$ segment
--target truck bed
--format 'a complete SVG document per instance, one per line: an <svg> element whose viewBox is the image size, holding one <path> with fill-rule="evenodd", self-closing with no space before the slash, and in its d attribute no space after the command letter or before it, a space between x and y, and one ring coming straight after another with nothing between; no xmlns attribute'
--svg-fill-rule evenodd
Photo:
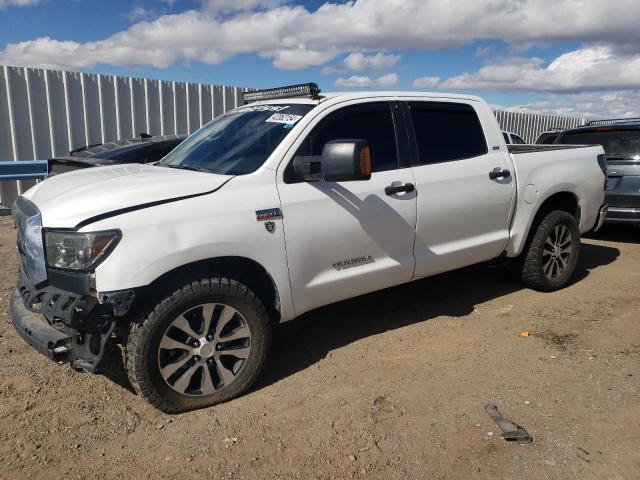
<svg viewBox="0 0 640 480"><path fill-rule="evenodd" d="M507 145L509 153L516 154L549 151L563 150L567 149L586 148L593 146L591 145L574 145L554 144L550 145L540 144L533 145L513 144Z"/></svg>

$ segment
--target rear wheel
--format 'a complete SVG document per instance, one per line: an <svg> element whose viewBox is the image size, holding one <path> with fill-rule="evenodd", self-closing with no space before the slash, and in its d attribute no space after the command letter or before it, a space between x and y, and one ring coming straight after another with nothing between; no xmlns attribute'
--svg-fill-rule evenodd
<svg viewBox="0 0 640 480"><path fill-rule="evenodd" d="M130 380L136 391L151 404L166 412L179 412L213 405L239 396L253 384L265 364L271 337L271 323L261 302L247 287L231 279L213 278L194 282L177 290L163 300L140 322L133 325L127 343L127 369Z"/></svg>
<svg viewBox="0 0 640 480"><path fill-rule="evenodd" d="M541 291L553 291L565 287L570 281L575 269L580 248L580 239L578 223L574 216L565 211L556 210L547 214L538 225L521 259L520 277L527 286Z"/></svg>

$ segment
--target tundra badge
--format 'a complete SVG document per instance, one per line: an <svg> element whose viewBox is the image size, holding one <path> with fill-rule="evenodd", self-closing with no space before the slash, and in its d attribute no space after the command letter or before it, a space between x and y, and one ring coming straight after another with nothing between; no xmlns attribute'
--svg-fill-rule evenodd
<svg viewBox="0 0 640 480"><path fill-rule="evenodd" d="M282 218L282 213L280 208L269 208L271 209L257 210L256 213L256 220L258 221L269 220L273 219Z"/></svg>

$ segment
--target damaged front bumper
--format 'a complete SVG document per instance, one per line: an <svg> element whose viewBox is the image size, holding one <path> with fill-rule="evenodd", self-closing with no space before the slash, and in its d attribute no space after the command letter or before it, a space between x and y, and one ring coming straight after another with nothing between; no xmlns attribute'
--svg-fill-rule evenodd
<svg viewBox="0 0 640 480"><path fill-rule="evenodd" d="M78 294L51 286L47 286L37 289L31 286L24 275L21 275L16 289L11 298L10 305L12 321L16 330L25 341L47 357L59 363L70 363L73 368L96 372L103 357L106 343L113 333L119 319L126 315L135 297L134 290L100 293L100 301L92 296Z"/></svg>

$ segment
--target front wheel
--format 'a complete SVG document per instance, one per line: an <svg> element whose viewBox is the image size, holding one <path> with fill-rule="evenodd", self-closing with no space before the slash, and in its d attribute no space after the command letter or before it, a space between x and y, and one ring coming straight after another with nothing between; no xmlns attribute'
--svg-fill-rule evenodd
<svg viewBox="0 0 640 480"><path fill-rule="evenodd" d="M259 375L266 361L271 339L271 324L265 308L252 291L234 279L212 278L193 282L178 289L159 303L139 322L133 324L127 342L127 370L129 378L136 392L154 406L168 413L175 413L210 406L236 397L248 390Z"/></svg>
<svg viewBox="0 0 640 480"><path fill-rule="evenodd" d="M570 281L575 269L580 249L580 238L578 224L576 218L567 212L557 210L547 214L538 225L521 259L520 277L526 285L537 290L546 291L554 291L565 287Z"/></svg>

